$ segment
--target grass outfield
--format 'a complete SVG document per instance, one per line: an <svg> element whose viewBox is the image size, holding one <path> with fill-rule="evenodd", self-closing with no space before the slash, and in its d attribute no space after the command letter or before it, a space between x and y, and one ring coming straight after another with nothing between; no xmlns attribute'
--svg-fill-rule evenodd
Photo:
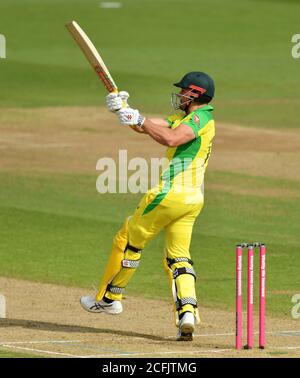
<svg viewBox="0 0 300 378"><path fill-rule="evenodd" d="M216 79L216 116L219 120L253 126L298 128L298 111L300 102L299 89L300 84L299 61L291 57L291 37L299 31L299 17L300 5L299 1L273 0L212 0L208 2L203 0L123 0L121 9L104 9L100 7L100 0L0 0L0 33L6 36L7 44L7 60L0 59L0 107L64 105L102 105L105 92L64 26L67 21L76 19L92 38L121 88L130 91L133 104L148 112L169 112L169 96L174 87L170 86L188 70L201 70L209 72Z"/></svg>
<svg viewBox="0 0 300 378"><path fill-rule="evenodd" d="M96 285L110 249L112 238L120 226L124 217L132 212L138 200L137 195L99 195L94 191L95 177L86 175L51 175L47 176L0 174L0 222L2 226L0 230L0 275L38 281L85 287L91 292ZM235 283L234 247L236 242L261 238L268 246L267 273L267 296L269 313L283 316L287 314L299 275L299 256L300 238L297 228L300 221L300 187L298 182L293 181L258 178L245 175L214 172L207 173L208 186L205 207L195 226L191 248L191 252L197 268L198 280L197 286L200 305L233 308L235 295L234 287ZM163 238L161 234L157 239L150 243L145 250L141 265L134 278L129 284L127 294L169 298L168 283L162 268ZM244 189L253 184L259 189L256 195L231 193L230 191L213 189L213 184L226 183ZM293 194L284 198L259 196L259 190L280 189L285 187L293 190Z"/></svg>
<svg viewBox="0 0 300 378"><path fill-rule="evenodd" d="M29 353L12 352L8 351L0 350L0 358L10 358L8 359L15 358L46 358L40 355L37 355Z"/></svg>
<svg viewBox="0 0 300 378"><path fill-rule="evenodd" d="M277 170L288 168L292 173L298 150L279 144L280 136L276 134L274 148L267 149L272 129L299 128L300 82L300 61L291 57L291 36L299 32L300 1L260 0L123 0L121 9L102 9L99 0L0 0L0 34L5 35L7 43L7 59L0 59L0 109L1 115L0 150L4 157L0 164L0 275L10 277L86 288L91 293L97 285L110 250L112 239L125 217L133 211L141 196L130 194L100 196L95 189L96 176L79 170L93 162L96 140L115 150L119 148L109 130L94 135L102 118L81 113L66 112L51 118L48 111L43 115L16 113L15 118L5 112L7 108L27 108L63 106L103 106L105 91L64 26L67 21L76 19L95 43L120 87L131 92L131 105L151 114L170 114L169 96L176 89L171 85L187 71L202 70L211 74L216 80L215 120L220 123L270 128L270 135L256 136L262 144L260 159L256 160L254 136L247 156L252 166L264 163L262 155L269 161L274 157L274 167L279 158L284 162ZM290 318L291 298L299 290L300 206L300 185L296 174L294 180L258 177L248 174L223 172L217 168L207 173L206 204L195 226L191 249L198 276L197 288L200 305L234 310L235 290L235 243L246 240L260 239L267 244L267 293L268 313ZM168 283L162 267L163 234L147 246L139 269L128 287L127 294L145 297L170 298ZM78 174L70 168L61 173L48 173L63 166L67 159L76 160L65 167L78 167ZM227 159L236 159L234 141L228 147ZM88 134L89 130L95 139L92 150ZM51 151L51 145L62 145ZM87 172L95 172L92 164ZM245 146L249 139L242 137ZM139 154L143 153L143 147L139 146ZM87 152L81 146L87 143Z"/></svg>

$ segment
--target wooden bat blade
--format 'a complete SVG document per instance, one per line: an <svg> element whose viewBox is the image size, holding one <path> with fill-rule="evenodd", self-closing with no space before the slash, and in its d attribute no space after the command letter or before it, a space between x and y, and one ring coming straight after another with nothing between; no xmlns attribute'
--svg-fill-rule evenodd
<svg viewBox="0 0 300 378"><path fill-rule="evenodd" d="M84 54L105 86L109 92L117 92L118 90L116 85L110 73L100 55L91 41L84 31L81 28L76 21L72 21L65 25Z"/></svg>

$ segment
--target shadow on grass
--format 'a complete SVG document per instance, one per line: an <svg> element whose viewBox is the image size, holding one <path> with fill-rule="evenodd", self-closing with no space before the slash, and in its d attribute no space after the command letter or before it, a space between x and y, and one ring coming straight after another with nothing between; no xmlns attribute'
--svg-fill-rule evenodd
<svg viewBox="0 0 300 378"><path fill-rule="evenodd" d="M158 336L135 332L112 329L92 328L94 327L72 325L62 324L47 322L32 320L16 319L0 319L0 328L9 327L22 327L28 329L44 330L48 331L57 332L83 333L108 334L131 337L135 337L147 339L157 341L165 341L169 342L174 341L166 338Z"/></svg>

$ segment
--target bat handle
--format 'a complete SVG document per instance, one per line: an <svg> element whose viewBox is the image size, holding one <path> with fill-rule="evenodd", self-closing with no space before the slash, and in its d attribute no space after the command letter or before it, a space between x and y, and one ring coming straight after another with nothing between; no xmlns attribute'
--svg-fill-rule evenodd
<svg viewBox="0 0 300 378"><path fill-rule="evenodd" d="M124 108L128 107L128 105L127 101L129 97L129 94L126 92L120 92L120 96L122 100L123 103L122 107Z"/></svg>

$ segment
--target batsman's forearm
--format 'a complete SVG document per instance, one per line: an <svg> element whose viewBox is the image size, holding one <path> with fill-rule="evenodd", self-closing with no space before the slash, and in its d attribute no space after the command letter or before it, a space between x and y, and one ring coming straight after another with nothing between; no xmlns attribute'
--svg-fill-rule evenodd
<svg viewBox="0 0 300 378"><path fill-rule="evenodd" d="M150 119L145 119L143 126L143 128L148 135L156 141L161 144L166 146L170 146L172 145L173 135L173 130L170 129L166 127L158 127L158 125L153 123Z"/></svg>
<svg viewBox="0 0 300 378"><path fill-rule="evenodd" d="M131 129L136 132L142 134L140 133L145 134L147 134L145 130L142 130L144 129L137 126L130 126Z"/></svg>

